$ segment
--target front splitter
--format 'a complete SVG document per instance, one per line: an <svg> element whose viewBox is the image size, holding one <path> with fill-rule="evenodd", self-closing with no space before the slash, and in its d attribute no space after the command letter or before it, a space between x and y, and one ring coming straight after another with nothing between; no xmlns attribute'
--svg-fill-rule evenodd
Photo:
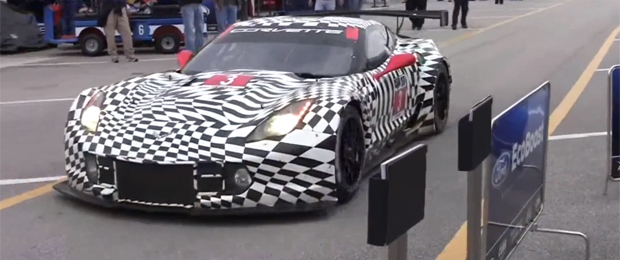
<svg viewBox="0 0 620 260"><path fill-rule="evenodd" d="M157 206L152 206L129 203L122 203L111 201L107 201L81 192L69 186L68 179L54 185L53 189L64 195L77 199L84 202L102 207L116 209L123 209L139 211L151 213L175 213L189 215L225 216L236 215L257 215L270 214L297 213L308 213L327 210L335 206L338 202L323 202L304 204L291 204L281 205L274 207L262 206L242 208L226 209L194 208L167 207Z"/></svg>

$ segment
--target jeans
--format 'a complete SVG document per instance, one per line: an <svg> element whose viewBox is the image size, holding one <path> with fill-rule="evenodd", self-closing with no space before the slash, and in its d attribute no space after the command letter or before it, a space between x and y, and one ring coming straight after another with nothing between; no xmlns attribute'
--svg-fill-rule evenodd
<svg viewBox="0 0 620 260"><path fill-rule="evenodd" d="M77 10L77 2L74 0L66 0L62 9L62 23L63 27L62 34L65 35L74 35L75 33L75 17Z"/></svg>
<svg viewBox="0 0 620 260"><path fill-rule="evenodd" d="M236 22L237 18L238 6L234 5L230 5L228 6L223 6L218 9L220 10L216 10L216 16L218 27L218 33L221 33L225 31L228 27Z"/></svg>
<svg viewBox="0 0 620 260"><path fill-rule="evenodd" d="M364 0L348 0L348 10L354 11L358 11L362 9L363 1Z"/></svg>
<svg viewBox="0 0 620 260"><path fill-rule="evenodd" d="M202 4L189 4L181 7L182 16L184 27L184 33L185 49L189 50L195 53L203 46L204 42L204 34L203 30L205 25Z"/></svg>
<svg viewBox="0 0 620 260"><path fill-rule="evenodd" d="M332 11L336 9L336 0L316 0L315 7L314 11Z"/></svg>

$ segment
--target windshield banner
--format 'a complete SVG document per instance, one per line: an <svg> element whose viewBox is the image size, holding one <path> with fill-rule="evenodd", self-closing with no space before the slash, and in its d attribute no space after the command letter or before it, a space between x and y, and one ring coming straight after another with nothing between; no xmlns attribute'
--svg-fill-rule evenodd
<svg viewBox="0 0 620 260"><path fill-rule="evenodd" d="M609 82L611 90L612 98L612 104L610 113L611 115L611 148L611 177L616 180L620 179L620 65L615 65L610 69L609 74Z"/></svg>
<svg viewBox="0 0 620 260"><path fill-rule="evenodd" d="M487 244L486 260L505 260L518 245L518 241L525 235L525 227L529 226L542 210L546 163L546 152L548 137L549 105L550 99L550 83L546 82L535 90L506 110L493 120L492 127L492 153L490 157L491 173L489 186L488 209Z"/></svg>

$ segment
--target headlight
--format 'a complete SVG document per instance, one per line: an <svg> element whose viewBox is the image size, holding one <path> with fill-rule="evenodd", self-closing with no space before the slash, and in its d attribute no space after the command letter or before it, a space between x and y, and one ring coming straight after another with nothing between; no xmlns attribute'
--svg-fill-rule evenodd
<svg viewBox="0 0 620 260"><path fill-rule="evenodd" d="M248 138L248 141L258 141L269 137L280 136L290 133L298 124L308 111L314 100L307 100L295 103L294 103L273 114L268 120L264 121L252 132Z"/></svg>
<svg viewBox="0 0 620 260"><path fill-rule="evenodd" d="M82 112L80 123L90 132L95 132L97 128L99 121L101 110L105 97L105 96L101 91L92 96Z"/></svg>

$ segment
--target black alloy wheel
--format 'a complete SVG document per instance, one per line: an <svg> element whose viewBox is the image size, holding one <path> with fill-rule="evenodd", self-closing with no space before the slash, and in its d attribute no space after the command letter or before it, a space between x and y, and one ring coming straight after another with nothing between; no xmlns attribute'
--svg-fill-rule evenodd
<svg viewBox="0 0 620 260"><path fill-rule="evenodd" d="M336 152L336 171L337 195L339 203L345 203L349 201L358 190L363 170L365 159L364 130L363 131L362 121L358 112L355 108L348 106L344 110L341 116L341 120L337 135Z"/></svg>
<svg viewBox="0 0 620 260"><path fill-rule="evenodd" d="M435 83L433 94L433 104L434 118L435 132L439 133L443 132L446 126L448 118L449 113L450 91L450 84L447 76L447 72L445 66L441 65L439 69L439 74Z"/></svg>

